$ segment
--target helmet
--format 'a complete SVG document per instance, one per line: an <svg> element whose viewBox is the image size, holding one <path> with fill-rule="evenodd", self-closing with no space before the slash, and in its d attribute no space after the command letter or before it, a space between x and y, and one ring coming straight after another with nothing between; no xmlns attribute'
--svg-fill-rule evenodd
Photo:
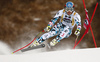
<svg viewBox="0 0 100 62"><path fill-rule="evenodd" d="M72 2L67 2L64 7L64 8L66 12L70 11L73 12L74 10L74 3Z"/></svg>

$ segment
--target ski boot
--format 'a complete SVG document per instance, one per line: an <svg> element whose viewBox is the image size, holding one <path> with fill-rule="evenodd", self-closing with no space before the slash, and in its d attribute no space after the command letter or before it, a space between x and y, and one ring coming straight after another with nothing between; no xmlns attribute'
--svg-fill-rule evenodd
<svg viewBox="0 0 100 62"><path fill-rule="evenodd" d="M58 43L56 39L53 39L48 45L49 48L51 48L51 46L54 46Z"/></svg>
<svg viewBox="0 0 100 62"><path fill-rule="evenodd" d="M35 46L41 45L40 42L38 42L37 40L33 42L33 45L30 45L29 48Z"/></svg>

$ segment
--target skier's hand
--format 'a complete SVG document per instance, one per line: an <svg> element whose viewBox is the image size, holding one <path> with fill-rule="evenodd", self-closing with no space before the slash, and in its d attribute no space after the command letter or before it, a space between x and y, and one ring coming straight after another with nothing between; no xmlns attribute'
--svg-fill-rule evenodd
<svg viewBox="0 0 100 62"><path fill-rule="evenodd" d="M52 27L48 26L44 29L45 32L49 32L51 28Z"/></svg>
<svg viewBox="0 0 100 62"><path fill-rule="evenodd" d="M74 34L77 36L81 35L80 34L80 31L81 30L77 29Z"/></svg>

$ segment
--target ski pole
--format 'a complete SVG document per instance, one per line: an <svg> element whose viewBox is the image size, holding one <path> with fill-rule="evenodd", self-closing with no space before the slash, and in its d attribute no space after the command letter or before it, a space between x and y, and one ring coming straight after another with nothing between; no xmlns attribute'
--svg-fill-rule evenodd
<svg viewBox="0 0 100 62"><path fill-rule="evenodd" d="M77 40L79 36L77 36L75 40L75 42L74 47L76 45ZM76 48L72 48L74 49Z"/></svg>
<svg viewBox="0 0 100 62"><path fill-rule="evenodd" d="M38 35L39 36L42 32L43 34L44 30L40 32L39 32L31 42L25 46L11 53L14 54L16 52L17 52L23 49L28 46L33 42L34 42L34 41Z"/></svg>

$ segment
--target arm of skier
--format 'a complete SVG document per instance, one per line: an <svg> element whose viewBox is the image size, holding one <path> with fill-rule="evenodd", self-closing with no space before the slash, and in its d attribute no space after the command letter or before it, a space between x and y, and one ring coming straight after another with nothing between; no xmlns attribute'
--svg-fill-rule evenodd
<svg viewBox="0 0 100 62"><path fill-rule="evenodd" d="M75 20L77 27L77 28L74 34L78 36L80 35L81 27L81 18L79 14L76 14Z"/></svg>
<svg viewBox="0 0 100 62"><path fill-rule="evenodd" d="M57 12L53 19L49 22L48 26L44 29L46 31L44 32L49 32L51 28L57 21L61 16L62 14L62 10L61 10Z"/></svg>

